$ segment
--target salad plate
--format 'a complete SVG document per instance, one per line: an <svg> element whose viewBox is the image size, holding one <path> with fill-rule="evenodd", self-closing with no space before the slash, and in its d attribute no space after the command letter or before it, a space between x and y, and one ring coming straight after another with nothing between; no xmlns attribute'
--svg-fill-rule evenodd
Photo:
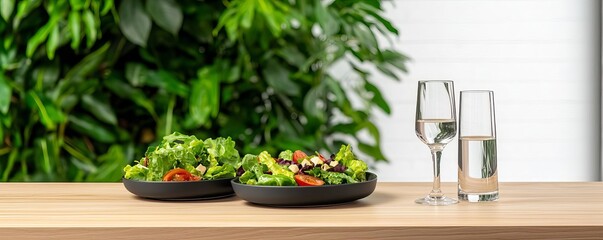
<svg viewBox="0 0 603 240"><path fill-rule="evenodd" d="M140 197L161 200L207 200L232 196L234 193L230 182L234 178L229 178L213 180L176 182L170 181L140 181L127 179L123 178L122 181L126 189L133 194Z"/></svg>
<svg viewBox="0 0 603 240"><path fill-rule="evenodd" d="M142 157L132 165L128 164L124 168L123 184L128 191L140 197L164 200L191 200L212 199L230 196L234 194L230 181L237 176L236 170L241 166L240 156L235 147L235 142L230 138L219 137L215 139L210 138L203 140L193 135L186 135L175 132L164 137L158 145L150 146Z"/></svg>
<svg viewBox="0 0 603 240"><path fill-rule="evenodd" d="M237 177L231 181L233 189L236 195L242 199L252 203L263 205L289 207L299 207L308 206L337 204L350 202L364 198L372 194L376 186L377 180L377 174L366 172L366 181L356 183L333 185L311 186L272 186L254 185L242 184Z"/></svg>

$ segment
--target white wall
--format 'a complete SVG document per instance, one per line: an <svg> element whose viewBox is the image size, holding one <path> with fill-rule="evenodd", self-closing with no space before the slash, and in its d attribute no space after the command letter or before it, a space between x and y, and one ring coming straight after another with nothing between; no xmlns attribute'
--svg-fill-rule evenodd
<svg viewBox="0 0 603 240"><path fill-rule="evenodd" d="M402 0L385 3L388 16L400 30L401 35L395 42L395 47L414 59L409 65L410 72L400 84L387 79L375 72L376 81L385 91L385 96L393 106L392 116L378 115L377 122L381 130L384 152L392 162L376 165L381 181L432 181L432 164L428 149L414 134L414 121L417 81L427 79L454 79L457 92L464 89L490 89L495 91L498 143L499 181L590 181L599 179L600 92L600 2L592 0L525 1L419 0ZM443 181L456 181L457 139L444 150L441 173ZM382 44L389 44L383 39Z"/></svg>

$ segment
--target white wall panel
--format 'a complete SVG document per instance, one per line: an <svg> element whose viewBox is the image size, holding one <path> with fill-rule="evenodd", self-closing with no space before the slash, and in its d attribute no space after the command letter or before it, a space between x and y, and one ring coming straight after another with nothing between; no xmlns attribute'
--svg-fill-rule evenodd
<svg viewBox="0 0 603 240"><path fill-rule="evenodd" d="M490 89L495 91L498 128L498 158L501 181L586 181L599 180L599 167L600 81L599 37L600 31L600 1L585 0L531 1L482 1L460 0L431 1L419 0L400 0L385 4L388 16L400 30L401 35L394 40L394 48L399 49L413 59L409 66L410 72L398 83L388 80L377 72L373 73L376 81L393 107L393 115L378 114L377 122L382 132L384 152L392 161L388 164L378 164L377 168L381 181L432 181L430 154L427 147L421 143L414 133L415 98L417 81L425 79L451 79L455 81L458 101L458 91L464 89ZM456 181L457 144L455 140L445 149L442 162L442 177L444 181ZM381 44L390 44L383 38Z"/></svg>

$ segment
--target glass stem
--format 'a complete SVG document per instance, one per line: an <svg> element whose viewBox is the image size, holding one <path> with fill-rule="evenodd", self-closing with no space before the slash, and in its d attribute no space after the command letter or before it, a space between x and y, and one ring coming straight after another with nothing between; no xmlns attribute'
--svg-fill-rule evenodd
<svg viewBox="0 0 603 240"><path fill-rule="evenodd" d="M433 169L434 177L432 190L429 195L429 197L434 198L439 198L443 197L443 195L440 188L440 161L443 148L441 147L430 147L433 163Z"/></svg>

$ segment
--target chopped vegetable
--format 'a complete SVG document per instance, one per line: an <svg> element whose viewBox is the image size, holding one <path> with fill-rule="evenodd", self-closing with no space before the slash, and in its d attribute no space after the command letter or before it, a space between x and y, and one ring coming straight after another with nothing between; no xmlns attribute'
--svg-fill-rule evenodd
<svg viewBox="0 0 603 240"><path fill-rule="evenodd" d="M274 158L267 152L263 152L257 156L249 154L244 157L242 161L242 172L238 181L245 184L258 185L281 186L297 185L302 186L318 186L326 184L331 185L357 183L366 180L366 171L369 169L365 162L356 159L351 151L351 147L343 145L337 155L332 155L328 159L318 152L314 155L308 156L303 151L297 150L291 154L290 150L284 151L279 154L279 158Z"/></svg>
<svg viewBox="0 0 603 240"><path fill-rule="evenodd" d="M146 181L162 181L171 170L181 169L189 173L191 177L183 173L171 177L171 179L179 179L177 178L197 180L203 179L208 180L224 178L232 178L236 176L236 169L241 168L241 163L239 154L235 147L235 142L230 138L222 138L199 140L194 136L190 136L175 132L164 137L159 145L155 146L149 147L145 155L136 165L132 166L128 165L124 167L124 178L128 179Z"/></svg>
<svg viewBox="0 0 603 240"><path fill-rule="evenodd" d="M298 174L299 175L295 175L295 179L296 183L300 186L320 186L325 184L325 182L319 178L308 175L304 175Z"/></svg>
<svg viewBox="0 0 603 240"><path fill-rule="evenodd" d="M180 168L170 170L167 174L166 172L165 176L161 179L164 181L196 181L201 180L201 177L193 175L188 171L184 169Z"/></svg>
<svg viewBox="0 0 603 240"><path fill-rule="evenodd" d="M298 163L299 163L301 159L302 160L306 158L307 158L307 154L300 150L296 150L293 154L292 158L293 162Z"/></svg>

